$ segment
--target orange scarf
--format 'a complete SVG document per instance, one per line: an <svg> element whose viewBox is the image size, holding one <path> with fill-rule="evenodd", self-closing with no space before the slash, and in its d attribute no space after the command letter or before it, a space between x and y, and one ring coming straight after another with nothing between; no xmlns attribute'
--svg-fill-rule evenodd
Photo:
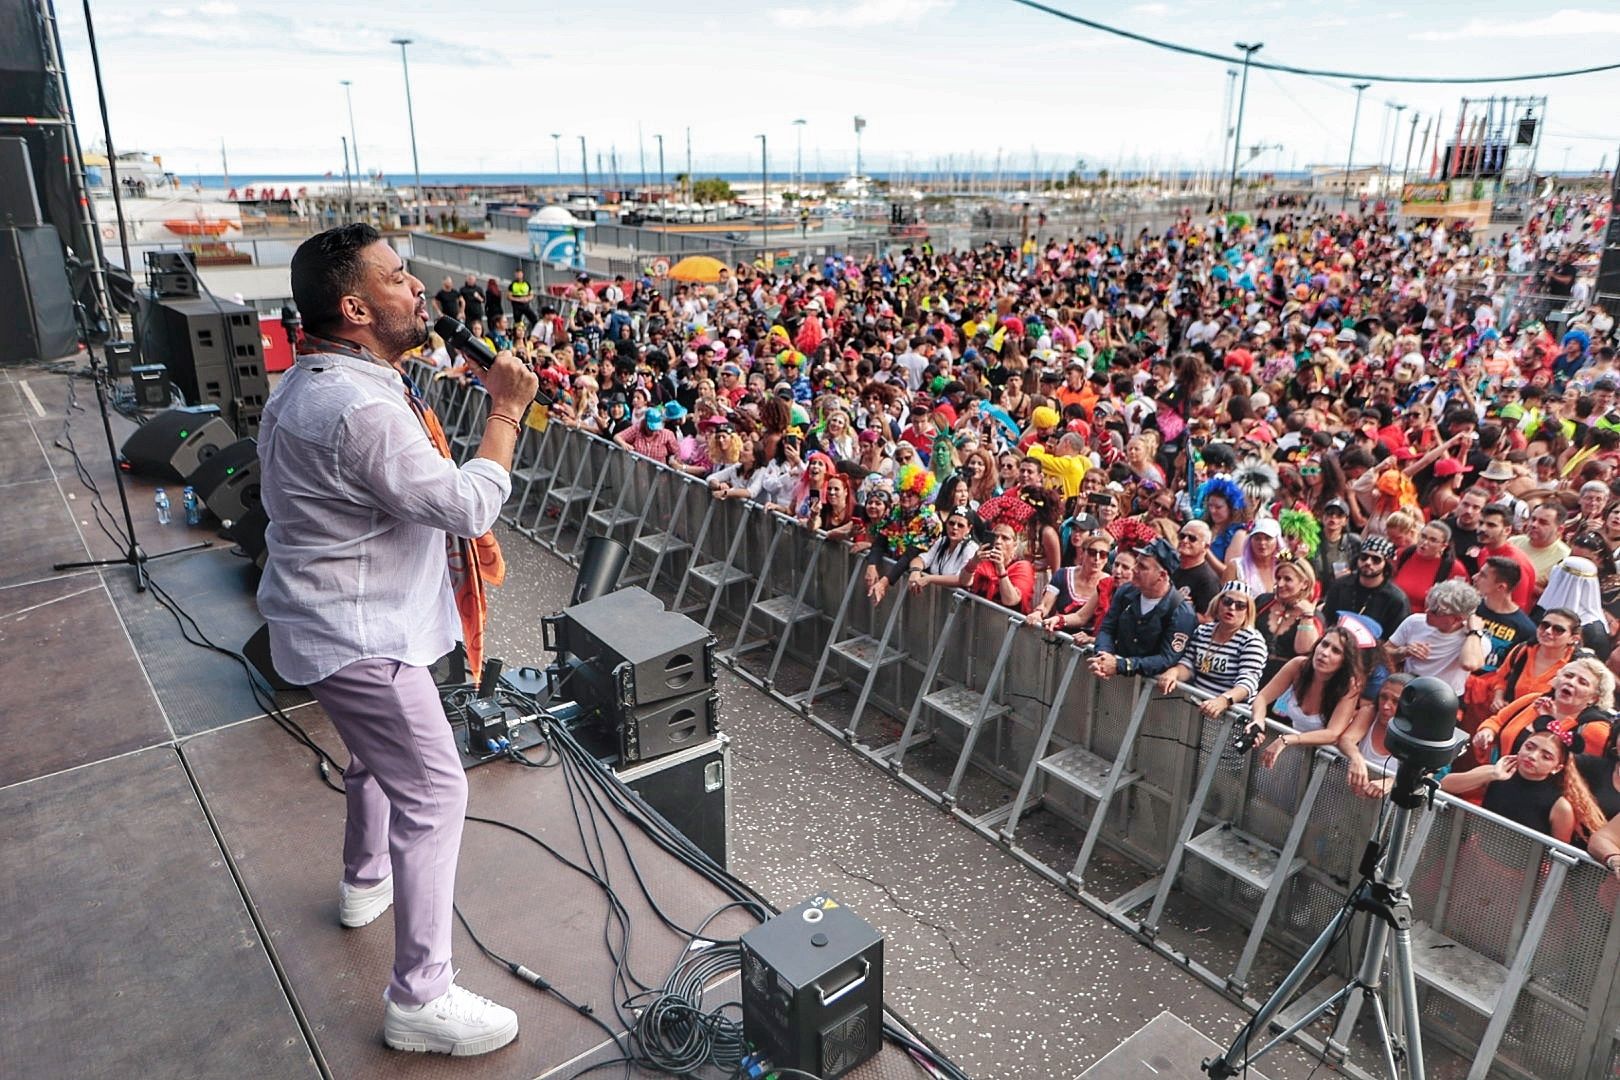
<svg viewBox="0 0 1620 1080"><path fill-rule="evenodd" d="M486 585L501 586L505 575L504 558L492 531L478 537L470 539L447 535L447 557L456 606L462 626L469 670L477 672L482 668L484 627L487 615ZM444 458L452 458L450 445L438 417L423 402L410 380L401 373L407 403L420 420L427 435ZM340 338L324 337L306 333L298 348L300 355L329 353L377 363L384 363L363 347Z"/></svg>
<svg viewBox="0 0 1620 1080"><path fill-rule="evenodd" d="M483 641L487 610L486 585L498 587L503 583L505 572L504 559L493 532L470 539L447 534L447 555L457 610L462 626L469 672L477 672L482 669L484 648ZM407 401L420 420L431 441L445 458L451 458L450 444L435 413L421 401L407 382L406 395Z"/></svg>

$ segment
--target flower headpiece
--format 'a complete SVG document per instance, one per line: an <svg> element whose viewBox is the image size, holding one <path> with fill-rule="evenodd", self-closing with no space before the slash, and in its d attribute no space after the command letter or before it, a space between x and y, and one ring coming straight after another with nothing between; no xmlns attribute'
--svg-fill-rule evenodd
<svg viewBox="0 0 1620 1080"><path fill-rule="evenodd" d="M901 493L912 494L926 501L937 490L937 479L931 471L916 465L907 465L901 469L898 477L897 490Z"/></svg>
<svg viewBox="0 0 1620 1080"><path fill-rule="evenodd" d="M1106 526L1106 531L1117 540L1121 547L1133 550L1138 547L1146 546L1159 536L1158 531L1152 526L1145 522L1135 518L1120 518Z"/></svg>

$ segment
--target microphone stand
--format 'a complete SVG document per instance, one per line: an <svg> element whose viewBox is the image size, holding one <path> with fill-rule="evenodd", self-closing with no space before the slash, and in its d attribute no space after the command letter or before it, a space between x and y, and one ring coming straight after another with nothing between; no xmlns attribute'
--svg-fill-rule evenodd
<svg viewBox="0 0 1620 1080"><path fill-rule="evenodd" d="M98 361L94 347L87 343L86 348L104 433L122 512L127 547L123 555L115 559L72 561L52 564L55 571L61 571L121 565L134 567L137 592L146 592L149 580L146 564L152 560L212 547L212 542L204 541L150 556L139 545L112 430L105 389L106 370L104 364ZM89 342L82 304L75 304L75 313L82 336Z"/></svg>

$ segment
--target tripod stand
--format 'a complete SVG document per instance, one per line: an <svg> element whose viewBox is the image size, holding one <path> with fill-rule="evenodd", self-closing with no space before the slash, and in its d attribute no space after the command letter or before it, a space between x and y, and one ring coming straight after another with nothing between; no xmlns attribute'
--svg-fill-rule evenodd
<svg viewBox="0 0 1620 1080"><path fill-rule="evenodd" d="M1436 784L1426 771L1403 760L1389 797L1393 808L1386 842L1382 845L1375 829L1360 864L1361 880L1338 913L1220 1057L1204 1060L1202 1070L1215 1080L1237 1077L1250 1065L1342 1003L1346 1009L1336 1028L1347 1040L1363 1005L1370 1002L1390 1080L1425 1080L1415 975L1411 957L1412 903L1401 873L1413 812L1432 814L1430 803ZM1288 1025L1282 1032L1251 1055L1247 1047L1293 997L1317 965L1361 913L1372 919L1360 966L1346 985ZM1393 937L1392 980L1386 985L1384 967ZM1346 1047L1329 1039L1328 1049L1343 1057ZM1391 1031L1391 1013L1399 1017L1400 1031Z"/></svg>
<svg viewBox="0 0 1620 1080"><path fill-rule="evenodd" d="M112 430L106 396L106 368L104 362L98 362L95 349L89 342L82 305L75 305L75 311L86 346L105 438L113 471L124 523L124 539L127 543L125 553L118 559L91 560L55 563L52 567L57 571L120 565L129 565L135 568L137 593L146 591L148 584L147 561L211 547L213 543L206 541L149 556L139 545Z"/></svg>

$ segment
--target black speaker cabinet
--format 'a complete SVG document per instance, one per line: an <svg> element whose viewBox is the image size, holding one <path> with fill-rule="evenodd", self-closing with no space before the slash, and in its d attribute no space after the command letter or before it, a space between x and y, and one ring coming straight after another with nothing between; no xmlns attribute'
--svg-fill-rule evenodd
<svg viewBox="0 0 1620 1080"><path fill-rule="evenodd" d="M249 510L233 521L231 527L226 531L228 538L236 544L257 569L263 570L267 557L267 548L265 533L269 523L267 514L261 505Z"/></svg>
<svg viewBox="0 0 1620 1080"><path fill-rule="evenodd" d="M628 766L615 764L617 777L678 831L722 867L727 866L727 839L729 820L730 743L726 735L719 734L682 750L653 760Z"/></svg>
<svg viewBox="0 0 1620 1080"><path fill-rule="evenodd" d="M271 656L268 624L263 624L244 645L242 651L243 655L273 691L282 692L303 689L300 685L290 682L276 671Z"/></svg>
<svg viewBox="0 0 1620 1080"><path fill-rule="evenodd" d="M44 221L35 184L31 157L26 139L7 137L0 139L0 225L11 227L41 226Z"/></svg>
<svg viewBox="0 0 1620 1080"><path fill-rule="evenodd" d="M129 376L136 357L134 342L125 340L110 340L103 346L104 360L108 377L115 380Z"/></svg>
<svg viewBox="0 0 1620 1080"><path fill-rule="evenodd" d="M778 915L741 936L744 1038L775 1067L798 1070L834 1080L877 1054L882 1036L883 935L831 896L824 893Z"/></svg>
<svg viewBox="0 0 1620 1080"><path fill-rule="evenodd" d="M262 506L256 439L239 439L201 463L186 479L208 510L224 523L231 524L242 518L250 511Z"/></svg>
<svg viewBox="0 0 1620 1080"><path fill-rule="evenodd" d="M218 404L239 437L256 436L259 416L270 391L264 367L261 334L255 309L231 301L197 300L163 299L144 293L140 297L140 317L144 332L141 351L150 360L165 363L173 382L189 404Z"/></svg>
<svg viewBox="0 0 1620 1080"><path fill-rule="evenodd" d="M712 738L719 732L719 698L713 687L646 705L621 706L600 692L611 688L605 684L593 689L588 675L577 673L570 683L572 694L583 708L595 708L599 727L615 750L621 764L642 762L689 748Z"/></svg>
<svg viewBox="0 0 1620 1080"><path fill-rule="evenodd" d="M148 284L154 296L160 299L197 299L202 295L194 264L184 252L157 251L146 253Z"/></svg>
<svg viewBox="0 0 1620 1080"><path fill-rule="evenodd" d="M79 349L73 297L61 241L55 229L45 226L0 228L0 309L0 362L8 363L35 360L55 360L73 355Z"/></svg>
<svg viewBox="0 0 1620 1080"><path fill-rule="evenodd" d="M130 370L132 388L138 406L143 409L162 409L170 403L172 394L167 368L160 364L145 364L133 366ZM208 406L216 410L218 406Z"/></svg>
<svg viewBox="0 0 1620 1080"><path fill-rule="evenodd" d="M204 462L236 441L235 433L220 419L218 406L209 405L169 409L153 417L129 436L119 453L134 474L170 481L185 481Z"/></svg>
<svg viewBox="0 0 1620 1080"><path fill-rule="evenodd" d="M596 703L622 711L692 694L712 687L715 679L714 636L700 624L682 614L666 611L662 602L641 588L623 589L574 606L541 623L546 649L570 653L599 673L611 673L613 686L610 700Z"/></svg>

